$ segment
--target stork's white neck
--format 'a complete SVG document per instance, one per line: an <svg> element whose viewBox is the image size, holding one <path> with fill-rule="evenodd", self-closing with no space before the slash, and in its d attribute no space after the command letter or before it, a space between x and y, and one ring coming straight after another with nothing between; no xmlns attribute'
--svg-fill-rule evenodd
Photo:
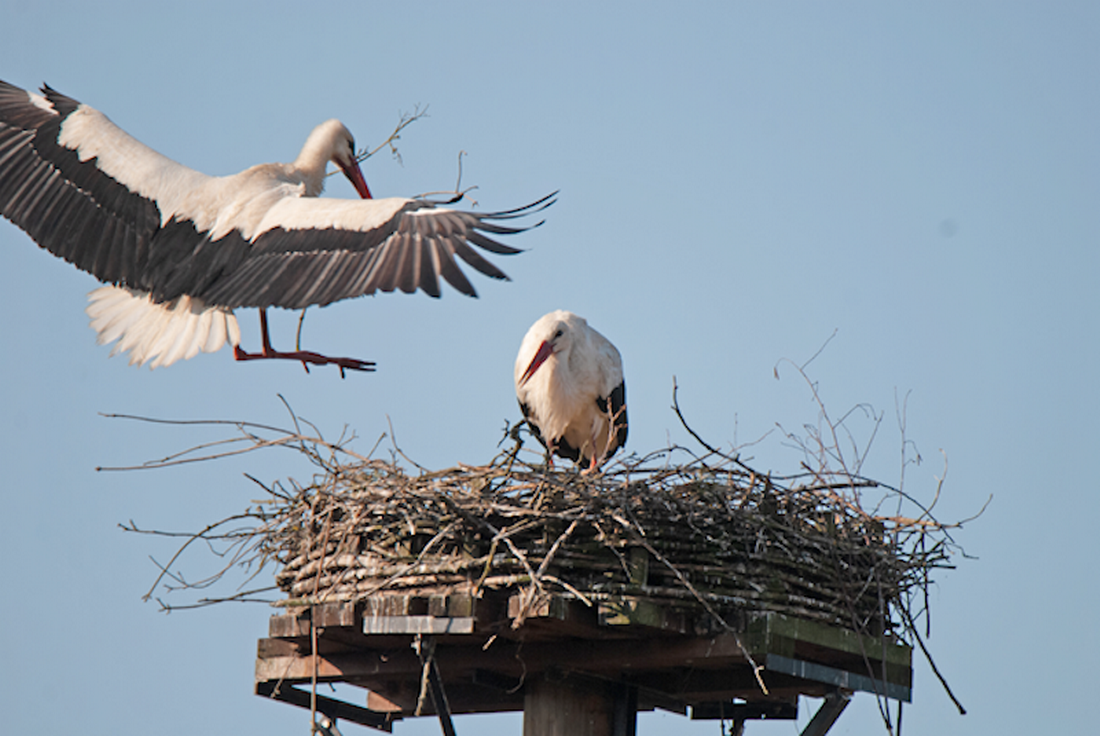
<svg viewBox="0 0 1100 736"><path fill-rule="evenodd" d="M347 134L346 128L335 118L319 125L311 132L299 154L291 166L294 175L302 181L306 188L306 196L318 196L323 192L325 175L328 162L333 158L337 146Z"/></svg>

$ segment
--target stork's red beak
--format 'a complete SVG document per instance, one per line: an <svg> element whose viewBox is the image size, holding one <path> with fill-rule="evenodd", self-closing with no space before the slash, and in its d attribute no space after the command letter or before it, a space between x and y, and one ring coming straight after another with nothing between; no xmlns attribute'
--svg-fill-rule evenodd
<svg viewBox="0 0 1100 736"><path fill-rule="evenodd" d="M371 199L372 195L359 166L357 161L351 158L350 163L338 162L338 164L357 192L363 199Z"/></svg>
<svg viewBox="0 0 1100 736"><path fill-rule="evenodd" d="M544 340L539 347L534 357L522 376L520 382L521 385L525 384L527 381L537 370L553 353L553 347L551 343Z"/></svg>

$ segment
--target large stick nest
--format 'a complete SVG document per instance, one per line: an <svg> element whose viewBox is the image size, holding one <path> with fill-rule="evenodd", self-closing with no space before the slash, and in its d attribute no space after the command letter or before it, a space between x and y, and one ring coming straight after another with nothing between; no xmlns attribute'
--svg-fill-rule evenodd
<svg viewBox="0 0 1100 736"><path fill-rule="evenodd" d="M927 610L927 588L934 570L948 568L957 549L950 531L964 523L943 524L930 514L941 492L925 507L904 491L858 475L844 460L838 428L821 407L824 430L811 430L808 441L794 439L806 455L798 473L781 477L756 471L737 457L708 446L684 421L674 397L674 409L686 429L707 451L700 457L679 446L618 461L596 473L544 465L540 454L522 452L517 429L508 433L517 444L487 464L429 472L411 462L395 447L390 461L354 454L343 440L334 443L302 433L296 416L294 431L231 421L242 436L201 446L144 467L190 462L273 446L297 448L319 469L307 485L292 481L266 486L268 500L192 535L163 568L149 595L166 577L189 589L206 588L238 565L258 572L274 561L281 606L354 601L394 592L417 595L460 593L477 596L492 590L520 593L527 604L512 624L520 626L530 605L547 592L574 598L586 604L630 598L701 613L722 627L730 613L777 612L875 634L901 629L916 636L914 620ZM229 562L208 579L188 582L174 569L185 547L198 540L229 545L220 553ZM246 442L247 448L194 457L194 453L232 442ZM251 599L264 588L197 603ZM401 457L418 470L405 470Z"/></svg>
<svg viewBox="0 0 1100 736"><path fill-rule="evenodd" d="M604 473L588 474L519 462L513 452L486 465L410 475L393 462L370 460L332 465L310 485L282 495L264 530L262 552L281 563L275 580L286 596L281 605L360 600L384 591L476 594L488 589L513 588L561 593L587 602L631 595L676 606L777 612L862 630L883 631L893 627L889 612L926 584L931 569L950 566L942 526L927 518L885 517L863 510L858 499L873 482L814 474L780 483L729 458L695 459L685 464L655 463L666 456L618 463Z"/></svg>

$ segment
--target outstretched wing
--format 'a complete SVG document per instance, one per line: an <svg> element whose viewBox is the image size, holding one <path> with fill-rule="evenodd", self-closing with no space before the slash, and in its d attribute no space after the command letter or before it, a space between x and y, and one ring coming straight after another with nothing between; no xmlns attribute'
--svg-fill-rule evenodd
<svg viewBox="0 0 1100 736"><path fill-rule="evenodd" d="M162 200L171 199L172 193L198 186L210 178L177 163L138 142L97 111L45 86L43 97L0 81L0 213L29 234L40 246L104 281L144 288L143 277L148 268L150 244L161 226Z"/></svg>
<svg viewBox="0 0 1100 736"><path fill-rule="evenodd" d="M495 254L507 255L521 252L489 236L517 234L540 224L518 227L501 223L540 211L554 202L552 194L523 207L507 211L479 213L446 209L425 201L405 199L358 200L285 198L272 208L249 245L247 256L197 295L208 303L228 306L301 308L311 305L325 305L341 299L394 290L410 293L420 290L436 298L441 295L440 278L465 295L476 296L476 291L458 265L459 259L486 276L507 280L507 276L470 246L474 245Z"/></svg>

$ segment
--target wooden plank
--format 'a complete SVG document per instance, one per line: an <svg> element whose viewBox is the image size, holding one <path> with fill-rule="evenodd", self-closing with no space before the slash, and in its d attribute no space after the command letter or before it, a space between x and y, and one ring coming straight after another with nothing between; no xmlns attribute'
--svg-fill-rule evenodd
<svg viewBox="0 0 1100 736"><path fill-rule="evenodd" d="M779 651L777 647L784 646L780 637L796 641L807 642L831 649L861 656L865 653L871 658L911 667L912 648L897 642L887 641L884 646L882 639L827 624L771 613L754 616L747 627L750 635L764 636L766 651L790 655ZM774 649L771 645L772 640L776 640Z"/></svg>
<svg viewBox="0 0 1100 736"><path fill-rule="evenodd" d="M776 636L771 639L769 653L804 661L813 662L859 674L882 678L893 684L910 687L912 683L912 670L909 666L883 661L874 655L881 654L881 649L877 651L869 651L866 655L841 651L806 642Z"/></svg>
<svg viewBox="0 0 1100 736"><path fill-rule="evenodd" d="M322 681L341 682L351 675L369 674L364 658L360 655L353 655L353 661L342 662L340 658L331 656L327 657L305 655L299 656L269 657L256 660L255 679L257 683L270 682L278 682L281 678L286 680L287 684L299 683L308 681L313 677L315 659L318 680ZM281 673L285 673L285 679Z"/></svg>
<svg viewBox="0 0 1100 736"><path fill-rule="evenodd" d="M735 638L727 635L703 639L677 637L621 640L584 640L527 643L499 640L485 651L481 637L473 637L469 645L450 644L440 647L436 654L445 672L464 676L479 668L516 676L525 672L539 672L554 667L597 673L622 673L674 667L703 667L711 669L744 664L746 660ZM390 676L420 676L420 665L410 648L376 650L364 649L354 653L334 654L318 657L320 677L327 678ZM312 657L307 654L270 657L257 662L257 679L285 677L289 682L309 679L312 673Z"/></svg>
<svg viewBox="0 0 1100 736"><path fill-rule="evenodd" d="M318 627L355 627L358 622L357 606L349 601L339 603L327 603L312 607L311 614Z"/></svg>
<svg viewBox="0 0 1100 736"><path fill-rule="evenodd" d="M257 647L257 655L258 659L267 659L279 657L293 657L298 655L298 648L295 643L286 641L281 638L266 638L258 640Z"/></svg>
<svg viewBox="0 0 1100 736"><path fill-rule="evenodd" d="M473 617L449 618L430 615L417 616L363 616L363 633L369 635L404 634L466 634L473 634L475 621Z"/></svg>
<svg viewBox="0 0 1100 736"><path fill-rule="evenodd" d="M358 614L355 603L340 602L317 605L297 610L293 613L271 616L269 623L269 636L275 638L290 638L310 635L311 619L319 627L356 627L358 622Z"/></svg>
<svg viewBox="0 0 1100 736"><path fill-rule="evenodd" d="M673 697L692 706L735 698L756 702L765 699L750 665L734 665L717 669L702 669L670 668L660 671L649 670L630 675L630 681L638 685L642 692L657 692ZM778 672L763 672L763 678L769 691L768 700L780 700L803 693L821 695L834 687L800 680Z"/></svg>
<svg viewBox="0 0 1100 736"><path fill-rule="evenodd" d="M269 637L276 638L288 638L305 635L309 634L309 625L307 621L304 627L305 631L303 635L299 617L297 614L273 615L269 621Z"/></svg>
<svg viewBox="0 0 1100 736"><path fill-rule="evenodd" d="M911 687L887 682L858 673L839 669L816 663L792 659L778 655L768 655L765 661L765 669L805 679L814 680L847 690L877 693L886 697L911 703Z"/></svg>
<svg viewBox="0 0 1100 736"><path fill-rule="evenodd" d="M517 619L522 613L527 619L542 618L548 618L563 621L575 621L588 620L589 618L582 603L556 595L546 595L529 602L527 592L520 592L509 596L507 614L510 619Z"/></svg>
<svg viewBox="0 0 1100 736"><path fill-rule="evenodd" d="M602 635L597 616L597 610L578 600L557 595L548 595L537 599L528 605L526 593L516 593L509 597L507 603L507 617L514 620L522 613L526 617L521 631L542 639L571 637L596 638Z"/></svg>
<svg viewBox="0 0 1100 736"><path fill-rule="evenodd" d="M523 695L522 690L509 693L458 679L448 674L445 678L446 691L448 700L454 713L487 713L523 711ZM405 680L398 684L392 680L378 681L376 689L382 697L401 707L404 714L409 715L415 712L420 689L419 678ZM430 698L425 703L424 715L435 715Z"/></svg>
<svg viewBox="0 0 1100 736"><path fill-rule="evenodd" d="M476 617L479 600L470 595L466 594L460 594L458 595L447 595L446 600L445 615L455 618L468 617Z"/></svg>
<svg viewBox="0 0 1100 736"><path fill-rule="evenodd" d="M873 692L873 683L884 678L893 692L908 694L912 686L911 648L899 643L816 622L770 613L753 616L747 625L746 642L755 658L762 661L771 657L803 663L809 668L798 671L820 671L823 682L838 684L844 679L833 671L850 673L852 679L863 683ZM814 665L826 668L821 670L813 670Z"/></svg>

